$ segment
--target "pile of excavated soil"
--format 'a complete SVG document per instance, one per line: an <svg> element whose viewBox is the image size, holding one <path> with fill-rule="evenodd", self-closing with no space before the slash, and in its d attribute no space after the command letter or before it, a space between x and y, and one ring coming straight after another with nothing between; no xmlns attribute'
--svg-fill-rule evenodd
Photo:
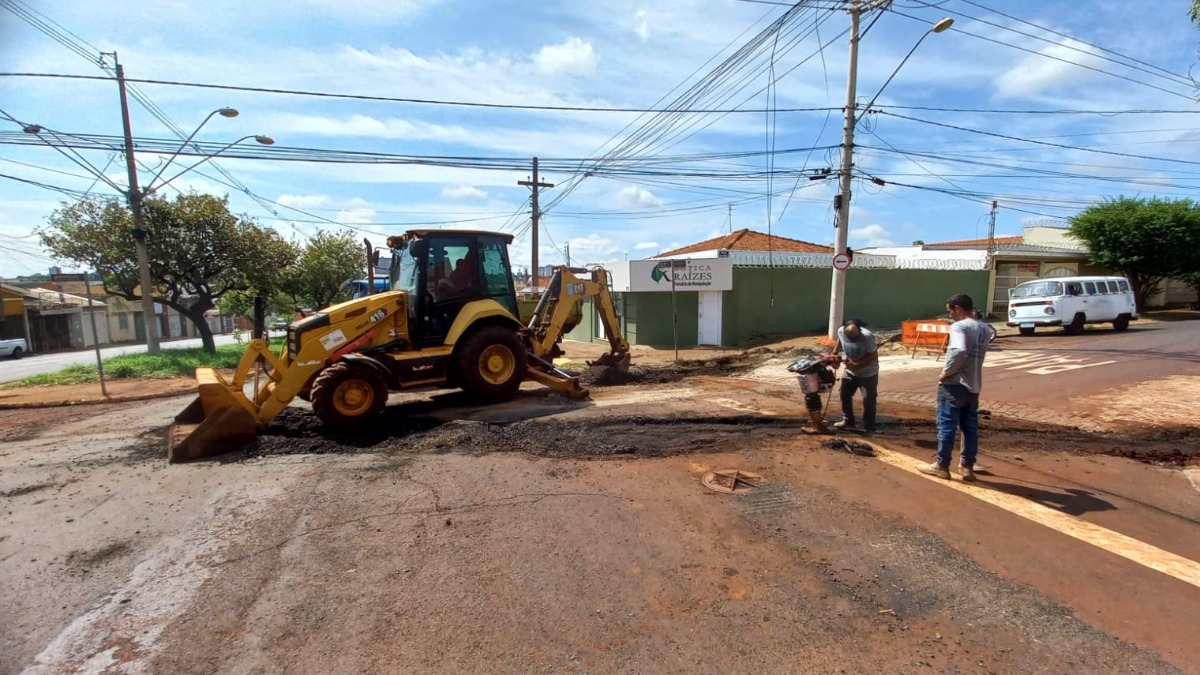
<svg viewBox="0 0 1200 675"><path fill-rule="evenodd" d="M642 364L631 366L628 373L621 373L605 367L595 367L576 373L584 387L602 387L665 384L696 376L738 376L753 370L770 359L782 357L795 359L816 354L816 350L805 348L794 348L777 351L764 347L702 360L684 360L671 364Z"/></svg>

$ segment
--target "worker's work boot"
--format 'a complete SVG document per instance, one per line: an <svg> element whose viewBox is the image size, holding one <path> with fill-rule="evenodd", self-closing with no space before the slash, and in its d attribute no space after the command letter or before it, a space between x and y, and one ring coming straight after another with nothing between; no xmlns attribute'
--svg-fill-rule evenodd
<svg viewBox="0 0 1200 675"><path fill-rule="evenodd" d="M823 434L830 434L832 433L829 428L825 425L823 415L818 412L810 412L810 425L814 433Z"/></svg>
<svg viewBox="0 0 1200 675"><path fill-rule="evenodd" d="M961 479L965 482L975 482L977 479L973 468L971 467L960 465L960 473Z"/></svg>
<svg viewBox="0 0 1200 675"><path fill-rule="evenodd" d="M944 479L950 479L951 475L947 467L941 465L935 462L927 464L918 464L917 469L920 473Z"/></svg>

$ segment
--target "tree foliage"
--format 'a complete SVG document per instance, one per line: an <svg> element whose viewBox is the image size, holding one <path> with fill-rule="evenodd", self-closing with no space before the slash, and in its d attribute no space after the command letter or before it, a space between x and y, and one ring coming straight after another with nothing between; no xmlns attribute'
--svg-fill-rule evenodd
<svg viewBox="0 0 1200 675"><path fill-rule="evenodd" d="M286 291L293 295L298 301L314 309L321 309L348 298L345 281L364 277L366 273L366 263L365 250L348 231L336 233L318 231L309 241L299 259L285 282Z"/></svg>
<svg viewBox="0 0 1200 675"><path fill-rule="evenodd" d="M1137 295L1139 309L1161 282L1168 277L1179 277L1200 271L1200 206L1187 199L1175 200L1150 199L1146 200L1121 197L1088 208L1071 219L1070 231L1073 236L1086 243L1090 250L1092 262L1123 274L1129 278Z"/></svg>
<svg viewBox="0 0 1200 675"><path fill-rule="evenodd" d="M146 243L155 300L185 315L196 327L207 350L216 350L212 334L203 315L229 292L244 290L271 295L279 289L280 271L293 264L298 254L296 247L280 237L276 231L229 212L227 199L191 193L177 196L174 200L155 198L144 202L145 224L151 234ZM114 200L84 200L63 206L48 217L48 226L39 232L43 244L57 256L90 266L101 274L108 292L133 300L141 298L132 213Z"/></svg>
<svg viewBox="0 0 1200 675"><path fill-rule="evenodd" d="M1192 0L1189 14L1191 19L1200 27L1200 0Z"/></svg>

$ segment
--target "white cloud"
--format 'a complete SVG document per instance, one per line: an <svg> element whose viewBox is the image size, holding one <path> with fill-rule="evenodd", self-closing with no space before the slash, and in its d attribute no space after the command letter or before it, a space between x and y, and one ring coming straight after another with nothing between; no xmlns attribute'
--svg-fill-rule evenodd
<svg viewBox="0 0 1200 675"><path fill-rule="evenodd" d="M649 191L635 186L629 186L617 192L615 196L615 201L620 208L627 209L650 208L659 208L664 205L664 201Z"/></svg>
<svg viewBox="0 0 1200 675"><path fill-rule="evenodd" d="M606 263L620 259L623 248L615 240L592 233L582 237L577 237L569 239L571 257L573 264L585 263Z"/></svg>
<svg viewBox="0 0 1200 675"><path fill-rule="evenodd" d="M303 0L303 4L316 11L330 14L345 19L353 19L377 24L384 20L393 20L413 15L425 9L429 6L437 4L436 0L362 0L352 3L348 3L341 0Z"/></svg>
<svg viewBox="0 0 1200 675"><path fill-rule="evenodd" d="M591 43L576 37L570 37L565 42L558 45L544 45L534 58L537 67L544 73L559 74L589 74L595 71L596 63L596 55Z"/></svg>
<svg viewBox="0 0 1200 675"><path fill-rule="evenodd" d="M312 209L326 207L330 202L329 197L322 195L297 195L285 194L280 196L275 200L282 205L302 209Z"/></svg>
<svg viewBox="0 0 1200 675"><path fill-rule="evenodd" d="M332 220L343 223L364 224L374 223L376 216L376 211L368 206L363 205L340 210Z"/></svg>
<svg viewBox="0 0 1200 675"><path fill-rule="evenodd" d="M859 246L875 247L884 246L894 246L896 244L891 235L882 225L876 224L872 224L861 228L851 228L849 235L850 241Z"/></svg>
<svg viewBox="0 0 1200 675"><path fill-rule="evenodd" d="M1022 97L1033 96L1058 85L1087 77L1096 73L1079 66L1095 67L1103 61L1092 46L1067 38L1060 43L1043 48L1039 54L1029 54L1014 66L997 77L995 82L999 95L1007 97Z"/></svg>
<svg viewBox="0 0 1200 675"><path fill-rule="evenodd" d="M634 247L635 250L657 250L661 249L661 245L657 242L650 241L652 242L641 242L637 243Z"/></svg>
<svg viewBox="0 0 1200 675"><path fill-rule="evenodd" d="M649 18L648 11L641 9L635 13L635 32L643 42L647 41L650 37Z"/></svg>
<svg viewBox="0 0 1200 675"><path fill-rule="evenodd" d="M488 193L473 186L444 187L441 191L442 196L449 199L463 199L472 200L485 199L488 197Z"/></svg>

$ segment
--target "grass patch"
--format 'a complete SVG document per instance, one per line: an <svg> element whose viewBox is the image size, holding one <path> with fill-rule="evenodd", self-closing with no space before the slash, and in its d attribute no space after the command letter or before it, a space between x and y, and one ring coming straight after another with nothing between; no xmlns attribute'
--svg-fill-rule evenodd
<svg viewBox="0 0 1200 675"><path fill-rule="evenodd" d="M164 348L159 355L139 354L118 355L103 361L106 380L143 378L166 379L193 376L196 367L210 367L228 369L235 368L245 350L245 346L235 345L218 346L215 353L209 353L200 348ZM2 390L21 387L84 384L100 381L96 365L74 364L57 372L36 375L2 385ZM283 342L282 338L271 341L271 350L277 353Z"/></svg>

